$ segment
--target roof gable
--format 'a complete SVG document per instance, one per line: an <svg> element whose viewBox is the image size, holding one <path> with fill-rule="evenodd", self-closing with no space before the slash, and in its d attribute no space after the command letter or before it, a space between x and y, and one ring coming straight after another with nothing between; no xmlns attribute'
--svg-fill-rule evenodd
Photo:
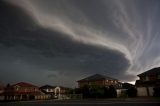
<svg viewBox="0 0 160 106"><path fill-rule="evenodd" d="M102 79L109 80L118 80L107 76L106 76L98 74L94 74L94 75L88 77L78 81L77 82L89 81L102 80Z"/></svg>
<svg viewBox="0 0 160 106"><path fill-rule="evenodd" d="M11 86L15 87L13 86L26 87L33 87L38 88L38 86L33 85L29 83L24 82L21 82L17 83Z"/></svg>
<svg viewBox="0 0 160 106"><path fill-rule="evenodd" d="M154 68L145 72L142 73L136 76L141 76L154 74L160 74L160 67L155 67L157 68Z"/></svg>

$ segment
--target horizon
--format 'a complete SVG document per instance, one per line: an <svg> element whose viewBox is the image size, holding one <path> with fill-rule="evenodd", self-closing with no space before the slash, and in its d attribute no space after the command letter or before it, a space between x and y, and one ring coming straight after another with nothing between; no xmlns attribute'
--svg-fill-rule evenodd
<svg viewBox="0 0 160 106"><path fill-rule="evenodd" d="M76 81L96 73L106 75L117 79L122 82L129 82L134 83L138 79L137 75L153 68L160 66L160 45L159 47L160 33L159 28L160 14L158 14L160 9L160 0L149 1L151 0L134 0L130 1L126 0L78 0L53 0L55 1L47 0L1 0L0 3L0 63L0 83L14 83L23 81L32 83L36 85L50 84L51 85L60 85L69 87L73 87L77 86Z"/></svg>

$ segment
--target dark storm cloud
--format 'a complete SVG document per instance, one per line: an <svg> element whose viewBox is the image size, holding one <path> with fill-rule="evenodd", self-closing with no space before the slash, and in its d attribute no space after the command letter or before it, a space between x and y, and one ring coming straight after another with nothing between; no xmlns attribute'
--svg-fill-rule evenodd
<svg viewBox="0 0 160 106"><path fill-rule="evenodd" d="M136 75L147 70L160 65L160 48L159 44L160 36L159 26L160 13L159 15L160 5L159 0L115 0L92 0L4 0L5 2L1 1L0 6L0 62L1 62L0 66L2 74L1 73L1 78L4 82L24 80L39 83L48 83L72 85L76 80L95 73L100 73L108 75L124 81L135 81ZM14 75L8 79L8 73ZM40 77L41 81L37 78Z"/></svg>
<svg viewBox="0 0 160 106"><path fill-rule="evenodd" d="M114 50L100 46L89 45L79 42L73 40L69 38L65 34L46 28L39 26L33 18L22 9L13 5L0 1L0 11L1 15L0 20L0 49L1 47L0 54L0 67L1 73L0 75L1 81L8 82L12 81L14 82L24 80L39 83L51 83L51 79L53 84L64 84L64 82L60 82L63 80L67 81L65 83L71 85L81 76L89 74L101 73L123 79L122 77L126 74L125 72L129 66L129 62L126 58L124 54L116 50ZM57 76L65 78L60 80Z"/></svg>

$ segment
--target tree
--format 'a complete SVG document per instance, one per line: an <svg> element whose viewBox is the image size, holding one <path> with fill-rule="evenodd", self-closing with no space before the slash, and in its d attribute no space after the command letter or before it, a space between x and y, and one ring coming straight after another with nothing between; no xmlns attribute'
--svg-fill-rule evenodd
<svg viewBox="0 0 160 106"><path fill-rule="evenodd" d="M109 97L112 98L116 98L117 97L117 93L116 90L113 85L110 85L108 91Z"/></svg>
<svg viewBox="0 0 160 106"><path fill-rule="evenodd" d="M137 89L134 87L132 87L128 89L127 92L128 97L136 97L137 95Z"/></svg>
<svg viewBox="0 0 160 106"><path fill-rule="evenodd" d="M93 98L103 98L104 96L104 91L102 87L95 85L91 85L89 89L90 97Z"/></svg>
<svg viewBox="0 0 160 106"><path fill-rule="evenodd" d="M104 86L103 88L102 86L102 88L104 92L103 98L108 98L109 96L109 89L108 88Z"/></svg>
<svg viewBox="0 0 160 106"><path fill-rule="evenodd" d="M89 98L90 97L89 86L88 85L84 85L84 86L80 88L76 88L75 90L75 94L82 94L83 96L83 98Z"/></svg>
<svg viewBox="0 0 160 106"><path fill-rule="evenodd" d="M160 97L160 86L158 86L152 89L154 90L153 95L155 97Z"/></svg>

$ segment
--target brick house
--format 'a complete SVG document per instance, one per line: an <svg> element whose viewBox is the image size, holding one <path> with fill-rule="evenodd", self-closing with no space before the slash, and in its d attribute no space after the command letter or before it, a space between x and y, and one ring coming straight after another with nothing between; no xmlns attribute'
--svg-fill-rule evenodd
<svg viewBox="0 0 160 106"><path fill-rule="evenodd" d="M0 85L0 93L1 95L4 91L4 86Z"/></svg>
<svg viewBox="0 0 160 106"><path fill-rule="evenodd" d="M4 93L4 86L0 85L0 101L3 100L4 100L3 91Z"/></svg>
<svg viewBox="0 0 160 106"><path fill-rule="evenodd" d="M140 79L135 81L137 82L135 84L137 88L138 92L138 96L153 96L153 88L157 86L160 86L160 67L156 68L154 68L145 72L142 73L136 76L140 77L138 78Z"/></svg>
<svg viewBox="0 0 160 106"><path fill-rule="evenodd" d="M40 90L46 94L52 95L51 96L51 98L59 98L61 96L66 94L69 89L70 88L59 86L53 86L49 85L45 85L41 87L40 86Z"/></svg>
<svg viewBox="0 0 160 106"><path fill-rule="evenodd" d="M112 85L116 88L118 88L122 86L122 85L117 79L102 75L98 74L94 74L94 75L88 77L77 81L78 83L78 87L82 87L86 85L94 85L101 86L110 87L108 86Z"/></svg>
<svg viewBox="0 0 160 106"><path fill-rule="evenodd" d="M18 83L11 85L8 84L5 88L3 94L3 95L5 98L5 100L27 100L36 99L40 98L39 99L43 98L47 98L45 94L44 96L41 91L40 91L38 86L33 85L29 83L23 82L19 82L21 83Z"/></svg>

